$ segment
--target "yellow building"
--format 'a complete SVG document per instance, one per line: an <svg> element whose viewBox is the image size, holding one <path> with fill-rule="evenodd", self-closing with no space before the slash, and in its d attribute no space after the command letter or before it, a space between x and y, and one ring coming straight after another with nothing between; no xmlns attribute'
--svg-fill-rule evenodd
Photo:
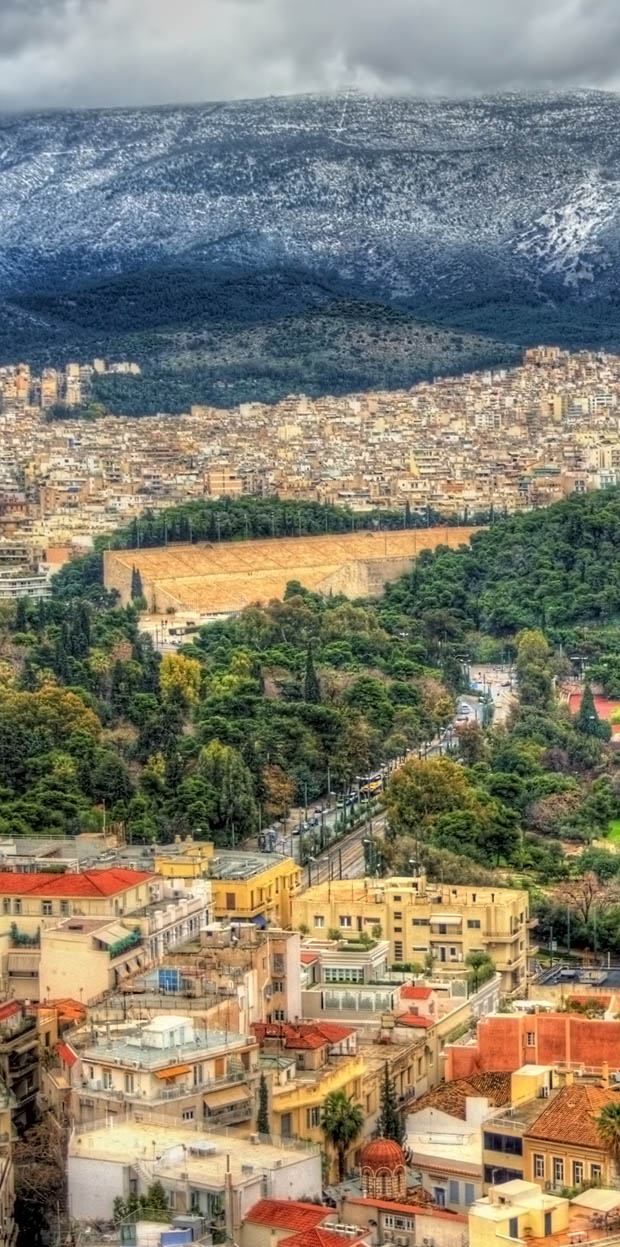
<svg viewBox="0 0 620 1247"><path fill-rule="evenodd" d="M17 1231L14 1219L14 1204L15 1196L12 1148L13 1131L12 1124L12 1113L13 1099L4 1084L0 1084L0 1247L14 1247Z"/></svg>
<svg viewBox="0 0 620 1247"><path fill-rule="evenodd" d="M487 1196L473 1204L469 1213L469 1247L504 1247L507 1241L521 1242L534 1239L544 1239L567 1231L569 1224L569 1200L544 1193L537 1184L518 1179L494 1187Z"/></svg>
<svg viewBox="0 0 620 1247"><path fill-rule="evenodd" d="M570 1070L564 1077L564 1086L543 1105L543 1110L525 1132L523 1162L525 1178L545 1184L548 1188L560 1190L567 1186L579 1187L587 1183L617 1186L618 1177L616 1165L598 1132L597 1120L606 1104L618 1102L618 1093L606 1087L584 1082L573 1082Z"/></svg>
<svg viewBox="0 0 620 1247"><path fill-rule="evenodd" d="M313 887L293 899L293 926L306 930L312 936L324 936L330 929L345 933L371 932L375 926L390 943L390 959L393 964L421 963L431 954L437 968L465 976L467 972L466 958L471 951L483 950L489 954L501 976L502 991L509 993L524 988L526 972L529 910L527 893L522 890L429 883L423 873L413 877L384 879L336 880Z"/></svg>
<svg viewBox="0 0 620 1247"><path fill-rule="evenodd" d="M290 1082L272 1086L270 1112L272 1133L283 1138L297 1138L325 1146L325 1139L320 1125L324 1099L332 1091L343 1091L357 1103L362 1103L362 1087L365 1071L364 1059L361 1055L356 1054L340 1058L319 1070L297 1071ZM365 1134L352 1144L347 1155L346 1171L354 1167L357 1155L365 1139ZM331 1177L336 1181L337 1169L335 1157L331 1157Z"/></svg>
<svg viewBox="0 0 620 1247"><path fill-rule="evenodd" d="M270 924L285 928L290 927L292 922L292 901L301 887L301 870L292 858L273 853L246 852L233 850L216 850L211 842L196 842L188 839L169 847L155 858L155 870L166 878L188 881L205 875L211 882L214 919L235 918L263 925Z"/></svg>

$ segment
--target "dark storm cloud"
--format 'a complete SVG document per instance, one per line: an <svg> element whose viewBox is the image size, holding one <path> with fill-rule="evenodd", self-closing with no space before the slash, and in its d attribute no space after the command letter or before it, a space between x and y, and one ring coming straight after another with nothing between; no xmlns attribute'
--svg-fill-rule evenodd
<svg viewBox="0 0 620 1247"><path fill-rule="evenodd" d="M460 94L514 88L620 85L620 0L0 0L0 103L20 107L61 104L128 103L202 99L340 87L348 83L367 88Z"/></svg>

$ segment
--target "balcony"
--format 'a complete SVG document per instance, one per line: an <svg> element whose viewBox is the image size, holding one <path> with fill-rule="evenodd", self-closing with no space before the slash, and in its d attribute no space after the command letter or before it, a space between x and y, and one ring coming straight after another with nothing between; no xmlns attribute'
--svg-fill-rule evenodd
<svg viewBox="0 0 620 1247"><path fill-rule="evenodd" d="M144 1104L158 1104L197 1096L238 1084L246 1082L251 1070L246 1073L231 1074L218 1079L209 1080L197 1085L185 1083L175 1086L158 1088L150 1093L139 1089L128 1091L113 1086L105 1087L102 1080L83 1079L80 1085L80 1095L91 1096L105 1099Z"/></svg>

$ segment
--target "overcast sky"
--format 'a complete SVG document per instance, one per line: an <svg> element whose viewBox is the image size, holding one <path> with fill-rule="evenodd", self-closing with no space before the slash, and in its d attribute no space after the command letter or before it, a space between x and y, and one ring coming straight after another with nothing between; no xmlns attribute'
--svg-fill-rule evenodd
<svg viewBox="0 0 620 1247"><path fill-rule="evenodd" d="M150 103L242 97L356 85L361 88L464 94L513 88L620 87L620 0L0 0L0 106L13 108Z"/></svg>

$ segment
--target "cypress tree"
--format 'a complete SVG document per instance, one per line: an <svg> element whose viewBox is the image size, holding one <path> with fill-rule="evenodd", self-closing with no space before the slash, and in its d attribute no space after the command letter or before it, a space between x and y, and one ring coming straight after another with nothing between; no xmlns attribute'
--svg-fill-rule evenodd
<svg viewBox="0 0 620 1247"><path fill-rule="evenodd" d="M575 724L578 731L585 735L596 736L601 736L601 725L599 717L597 713L592 689L588 680L585 685L579 711L577 715Z"/></svg>
<svg viewBox="0 0 620 1247"><path fill-rule="evenodd" d="M315 670L311 645L307 649L306 667L304 685L304 699L307 703L316 704L320 702L320 687L318 678Z"/></svg>
<svg viewBox="0 0 620 1247"><path fill-rule="evenodd" d="M132 601L138 598L143 598L143 588L140 570L135 565L132 569L131 582L131 597Z"/></svg>
<svg viewBox="0 0 620 1247"><path fill-rule="evenodd" d="M393 1140L403 1147L406 1135L401 1115L398 1109L396 1094L393 1082L390 1077L388 1064L386 1061L382 1080L379 1121L379 1133L381 1137Z"/></svg>
<svg viewBox="0 0 620 1247"><path fill-rule="evenodd" d="M25 598L21 597L17 599L15 615L15 630L18 632L24 632L28 630L27 603Z"/></svg>
<svg viewBox="0 0 620 1247"><path fill-rule="evenodd" d="M404 516L405 528L409 529L411 526L412 515L411 512L411 507L408 498L405 503L405 512Z"/></svg>
<svg viewBox="0 0 620 1247"><path fill-rule="evenodd" d="M270 1135L269 1122L268 1089L264 1073L261 1073L259 1085L259 1101L257 1119L257 1132L262 1135Z"/></svg>

